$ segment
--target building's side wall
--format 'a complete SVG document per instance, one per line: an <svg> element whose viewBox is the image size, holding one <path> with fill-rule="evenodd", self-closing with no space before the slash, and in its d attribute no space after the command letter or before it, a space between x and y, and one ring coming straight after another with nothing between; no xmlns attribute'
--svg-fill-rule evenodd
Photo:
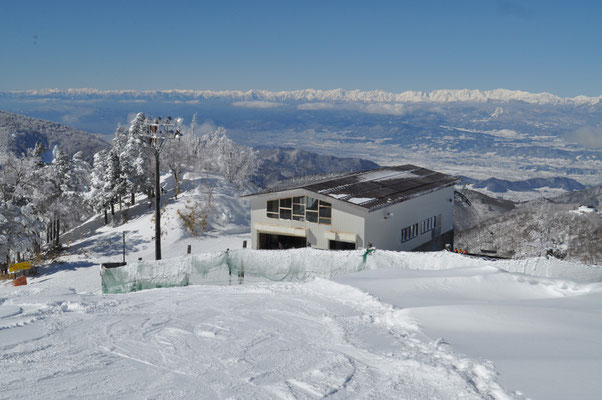
<svg viewBox="0 0 602 400"><path fill-rule="evenodd" d="M329 239L325 238L326 233L331 231L343 233L353 233L357 234L356 248L361 248L365 247L364 234L364 218L361 214L368 214L359 210L354 207L341 204L326 196L322 196L305 192L296 191L292 191L287 193L279 193L253 198L251 200L251 228L252 248L257 250L258 242L256 224L275 225L286 227L307 229L307 242L313 247L323 249L329 249ZM328 225L301 221L268 218L266 213L267 201L270 200L295 196L308 196L324 200L332 204L332 224Z"/></svg>
<svg viewBox="0 0 602 400"><path fill-rule="evenodd" d="M430 193L369 213L366 218L365 231L365 240L378 248L390 250L405 251L412 250L431 241L434 237L431 230L405 242L401 243L401 230L418 222L420 231L422 221L430 217L436 216L439 220L436 225L440 228L439 233L443 234L453 230L453 219L452 215L454 192L454 186L440 189ZM387 213L393 213L388 219L384 218Z"/></svg>

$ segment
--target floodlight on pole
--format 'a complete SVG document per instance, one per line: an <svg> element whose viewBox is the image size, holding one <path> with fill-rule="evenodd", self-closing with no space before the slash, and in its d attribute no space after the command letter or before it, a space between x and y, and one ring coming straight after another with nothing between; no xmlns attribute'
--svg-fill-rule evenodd
<svg viewBox="0 0 602 400"><path fill-rule="evenodd" d="M146 118L146 133L145 137L149 137L149 143L154 152L155 160L155 260L161 260L161 239L160 216L160 196L161 192L160 183L160 168L159 164L161 151L166 141L173 138L181 139L182 135L179 129L184 119L178 117L175 124L172 124L172 119L168 116L163 123L161 117L156 117L154 121L150 118ZM173 125L177 128L175 132L169 128Z"/></svg>

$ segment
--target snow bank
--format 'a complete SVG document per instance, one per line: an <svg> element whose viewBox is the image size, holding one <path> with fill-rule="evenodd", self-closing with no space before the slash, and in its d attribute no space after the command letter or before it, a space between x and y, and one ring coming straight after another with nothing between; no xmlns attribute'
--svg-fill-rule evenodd
<svg viewBox="0 0 602 400"><path fill-rule="evenodd" d="M542 277L567 279L579 282L602 282L602 267L555 259L539 258L497 260L466 256L445 251L424 253L416 252L400 252L377 250L373 257L368 257L367 269L376 269L396 267L401 268L424 270L437 270L470 267L479 267L490 266L508 272L525 274Z"/></svg>
<svg viewBox="0 0 602 400"><path fill-rule="evenodd" d="M437 270L458 268L491 266L509 272L515 272L544 277L569 279L577 281L594 282L602 281L602 268L593 266L540 258L535 259L490 261L447 252L427 253L383 251L379 250L369 254L365 250L343 251L331 251L306 248L284 251L250 250L246 249L215 253L206 253L158 261L146 261L133 263L123 267L108 269L101 266L102 285L104 293L122 293L152 288L179 286L186 286L190 284L226 284L238 279L241 283L243 279L277 281L305 281L318 277L325 278L369 269L397 268L423 270Z"/></svg>

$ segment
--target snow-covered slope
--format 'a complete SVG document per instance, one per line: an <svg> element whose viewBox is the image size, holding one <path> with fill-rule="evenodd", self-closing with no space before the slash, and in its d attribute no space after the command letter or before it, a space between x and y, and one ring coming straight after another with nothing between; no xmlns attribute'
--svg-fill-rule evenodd
<svg viewBox="0 0 602 400"><path fill-rule="evenodd" d="M38 142L50 150L56 145L63 151L69 155L73 155L77 152L81 151L86 160L92 160L93 154L110 146L109 144L95 136L83 131L75 129L65 125L52 122L6 112L0 110L0 141L1 145L18 154L24 153L29 148L33 148Z"/></svg>
<svg viewBox="0 0 602 400"><path fill-rule="evenodd" d="M577 192L572 196L563 196L557 200L541 198L506 208L506 212L498 205L510 203L493 199L489 201L473 201L470 206L457 200L453 218L458 222L455 237L455 245L474 253L481 253L482 249L497 251L497 256L523 258L550 255L571 260L598 265L602 264L602 216L596 208L586 208L592 212L585 212L579 207L598 204L599 188L592 188L581 192ZM487 196L480 194L480 199L484 200Z"/></svg>
<svg viewBox="0 0 602 400"><path fill-rule="evenodd" d="M413 320L428 334L444 346L449 346L477 359L492 361L499 373L499 381L518 398L547 399L598 399L602 386L599 377L602 366L602 283L580 284L567 280L536 278L527 275L504 273L491 266L466 266L462 268L439 271L422 271L394 268L363 272L335 278L337 282L363 289L385 302L400 308L400 314ZM453 263L460 268L462 255Z"/></svg>
<svg viewBox="0 0 602 400"><path fill-rule="evenodd" d="M162 258L170 258L186 254L187 246L191 244L193 252L222 251L229 247L241 248L244 239L248 239L250 210L244 200L238 199L239 193L235 187L220 177L206 174L187 174L181 188L182 192L176 201L174 197L175 187L172 177L162 177L162 186L168 191L162 198ZM126 234L127 261L134 261L140 258L147 260L154 260L154 209L143 196L133 208L120 210L117 206L114 218L109 215L110 223L105 226L101 215L97 215L77 228L63 235L62 243L68 246L67 254L85 261L94 253L96 263L115 261L121 261L122 253L122 232ZM186 223L180 215L187 216L193 231L186 227ZM127 222L121 223L125 217Z"/></svg>

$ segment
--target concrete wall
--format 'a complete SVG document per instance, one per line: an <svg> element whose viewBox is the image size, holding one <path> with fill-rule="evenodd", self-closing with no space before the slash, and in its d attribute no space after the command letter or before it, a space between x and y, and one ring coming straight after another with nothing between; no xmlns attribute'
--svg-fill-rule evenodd
<svg viewBox="0 0 602 400"><path fill-rule="evenodd" d="M368 213L359 207L338 203L334 204L334 199L328 196L324 196L298 189L285 193L287 194L278 193L263 195L251 199L251 228L252 248L257 250L258 240L258 235L257 224L268 225L292 228L298 228L305 229L307 241L312 247L323 249L329 249L329 241L326 237L327 232L352 233L357 233L356 248L361 248L365 247L364 233L364 216ZM327 225L303 221L287 220L268 218L266 213L267 201L287 197L294 197L297 196L307 196L326 201L332 204L332 225Z"/></svg>
<svg viewBox="0 0 602 400"><path fill-rule="evenodd" d="M445 188L372 212L368 214L365 225L365 233L366 241L373 244L376 248L401 251L409 251L427 243L433 239L433 232L429 231L403 243L401 241L401 230L413 224L418 223L420 228L421 221L436 215L440 234L453 230L452 208L453 209L454 186ZM385 220L384 216L388 213L393 214Z"/></svg>

